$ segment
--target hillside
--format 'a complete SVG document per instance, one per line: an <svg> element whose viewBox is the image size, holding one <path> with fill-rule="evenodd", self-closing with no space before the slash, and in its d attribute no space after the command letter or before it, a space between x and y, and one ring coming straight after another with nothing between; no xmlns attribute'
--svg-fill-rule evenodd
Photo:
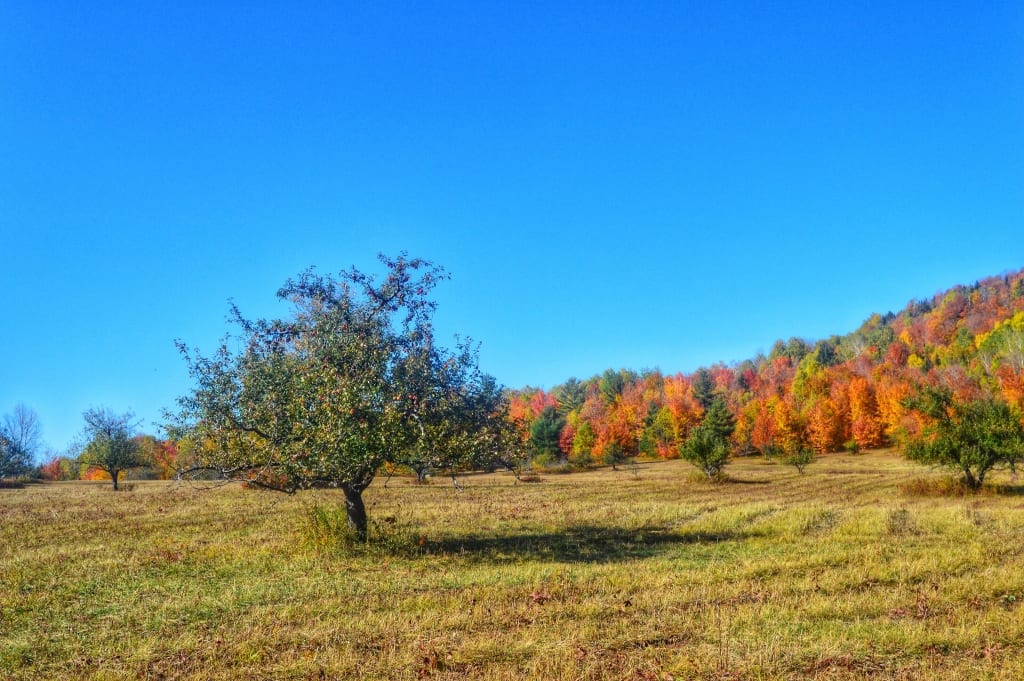
<svg viewBox="0 0 1024 681"><path fill-rule="evenodd" d="M753 452L805 444L820 453L900 444L921 432L921 418L902 404L923 386L942 386L951 390L956 401L991 395L1019 408L1024 407L1024 270L945 290L927 299L912 301L899 313L874 314L852 333L813 342L798 338L776 341L768 356L760 355L734 365L717 364L689 374L664 375L658 371L609 370L583 381L572 378L548 392L528 387L511 393L511 418L532 438L535 449L584 462L636 455L673 458L716 394L724 395L737 421L734 443L740 452Z"/></svg>

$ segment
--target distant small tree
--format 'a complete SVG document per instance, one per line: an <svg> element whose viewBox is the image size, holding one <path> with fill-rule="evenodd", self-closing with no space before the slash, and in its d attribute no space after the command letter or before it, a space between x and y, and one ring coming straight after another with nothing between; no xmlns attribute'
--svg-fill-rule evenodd
<svg viewBox="0 0 1024 681"><path fill-rule="evenodd" d="M909 459L960 470L965 486L974 491L981 489L988 472L1003 465L1013 469L1024 453L1024 427L1021 423L1021 415L1004 401L990 397L964 402L955 401L949 389L928 387L915 396L905 401L906 406L921 412L932 420L919 438L911 441L905 449Z"/></svg>
<svg viewBox="0 0 1024 681"><path fill-rule="evenodd" d="M131 412L119 415L106 408L94 408L82 413L86 424L82 434L85 444L78 458L80 464L87 469L102 470L111 477L115 491L119 489L119 476L121 472L149 465L136 432L137 425Z"/></svg>
<svg viewBox="0 0 1024 681"><path fill-rule="evenodd" d="M784 464L792 466L797 469L798 473L803 474L806 467L812 463L815 458L815 454L814 450L806 446L801 446L791 451L783 454L781 460Z"/></svg>
<svg viewBox="0 0 1024 681"><path fill-rule="evenodd" d="M773 442L769 442L762 445L757 451L761 455L765 462L772 462L782 455L782 448Z"/></svg>
<svg viewBox="0 0 1024 681"><path fill-rule="evenodd" d="M58 481L62 480L73 479L65 476L65 471L73 470L77 473L78 466L76 462L71 461L71 466L66 465L68 460L55 453L50 452L45 458L43 463L38 467L39 477L44 480L51 481Z"/></svg>
<svg viewBox="0 0 1024 681"><path fill-rule="evenodd" d="M22 404L18 404L12 413L5 415L0 423L0 478L24 476L30 471L40 439L41 431L38 417L32 409Z"/></svg>
<svg viewBox="0 0 1024 681"><path fill-rule="evenodd" d="M54 450L48 450L43 456L43 462L38 468L38 478L49 481L66 481L80 479L81 467L76 459L59 453Z"/></svg>

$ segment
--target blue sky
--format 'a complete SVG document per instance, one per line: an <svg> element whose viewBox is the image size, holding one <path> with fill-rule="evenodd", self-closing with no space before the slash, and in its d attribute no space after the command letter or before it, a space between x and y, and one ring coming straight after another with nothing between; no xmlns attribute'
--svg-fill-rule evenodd
<svg viewBox="0 0 1024 681"><path fill-rule="evenodd" d="M48 445L62 450L81 428L81 412L94 405L135 411L148 429L190 384L173 339L211 350L225 331L229 298L252 316L281 313L272 296L283 280L312 264L330 272L352 265L372 270L376 253L406 251L442 263L453 276L439 291L439 330L481 340L481 364L506 385L551 385L616 367L691 371L701 365L745 359L782 336L816 338L852 330L873 311L894 310L949 286L1024 267L1024 7L1018 2L966 3L617 3L251 3L72 3L8 0L0 5L0 311L0 414L22 401L39 412Z"/></svg>

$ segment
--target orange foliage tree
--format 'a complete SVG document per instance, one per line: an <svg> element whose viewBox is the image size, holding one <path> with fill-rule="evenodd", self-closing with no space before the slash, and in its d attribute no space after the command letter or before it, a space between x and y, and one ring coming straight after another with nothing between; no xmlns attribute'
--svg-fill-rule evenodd
<svg viewBox="0 0 1024 681"><path fill-rule="evenodd" d="M874 387L864 377L856 376L851 379L849 386L849 395L851 415L851 435L858 445L863 448L873 448L882 446L885 441L883 424L879 416Z"/></svg>

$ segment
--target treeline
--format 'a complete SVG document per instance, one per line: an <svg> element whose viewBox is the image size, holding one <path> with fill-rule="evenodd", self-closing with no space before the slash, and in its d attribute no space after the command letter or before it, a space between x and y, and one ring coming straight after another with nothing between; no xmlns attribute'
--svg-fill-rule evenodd
<svg viewBox="0 0 1024 681"><path fill-rule="evenodd" d="M733 365L718 364L686 374L665 375L657 370L609 370L585 380L571 378L549 391L528 387L510 392L509 417L539 462L612 463L629 456L676 458L716 398L723 399L736 420L730 442L733 454L792 453L805 448L821 453L906 444L927 435L936 418L914 403L914 397L929 389L948 395L951 405L986 400L1006 404L1018 417L1024 404L1024 269L1020 272L984 279L970 286L958 286L929 299L912 301L900 313L874 314L852 333L813 342L797 338L777 341L769 352Z"/></svg>
<svg viewBox="0 0 1024 681"><path fill-rule="evenodd" d="M900 313L874 314L852 333L812 342L798 338L776 341L770 352L732 365L718 364L688 374L609 369L585 380L571 378L549 391L530 387L507 391L504 419L511 434L500 453L490 452L489 463L615 464L637 456L669 459L687 455L687 445L716 404L729 414L728 454L797 455L929 443L942 428L943 414L971 414L1003 407L1019 421L1024 405L1024 270L947 290L928 299L911 301ZM139 465L124 470L126 476L137 479L170 479L212 444L193 438L176 439L133 433ZM53 456L34 471L47 480L109 478L109 472L79 456ZM16 434L31 431L22 412L20 427L9 417L0 436L0 449L20 453L23 469L27 447L15 448ZM428 451L402 459L418 475L440 467ZM927 407L921 396L945 403L944 411ZM10 465L4 476L18 473Z"/></svg>

